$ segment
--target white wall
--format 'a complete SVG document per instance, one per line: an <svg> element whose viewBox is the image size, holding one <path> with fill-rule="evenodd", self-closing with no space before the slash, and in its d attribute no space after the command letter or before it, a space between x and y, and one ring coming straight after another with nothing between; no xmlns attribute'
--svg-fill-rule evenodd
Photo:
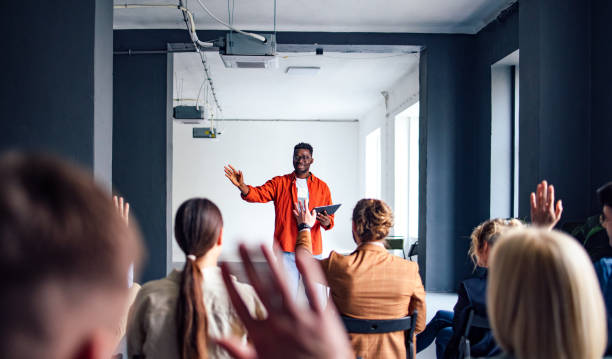
<svg viewBox="0 0 612 359"><path fill-rule="evenodd" d="M356 122L314 122L242 121L237 122L218 122L222 134L216 140L192 138L192 126L175 123L173 131L173 215L183 201L196 196L209 198L220 207L224 221L224 248L221 259L236 260L235 248L239 241L245 241L251 244L264 243L272 245L274 228L274 208L272 202L266 204L248 203L240 199L239 190L232 185L224 175L223 166L229 163L243 171L246 184L260 185L272 177L293 172L292 162L293 146L299 142L309 142L314 149L311 171L329 185L333 202L343 204L335 216L335 227L329 232L322 231L324 256L332 249L341 251L352 250L354 246L351 232L350 217L352 209L360 197L358 135L360 125ZM184 255L173 239L173 262L184 261Z"/></svg>

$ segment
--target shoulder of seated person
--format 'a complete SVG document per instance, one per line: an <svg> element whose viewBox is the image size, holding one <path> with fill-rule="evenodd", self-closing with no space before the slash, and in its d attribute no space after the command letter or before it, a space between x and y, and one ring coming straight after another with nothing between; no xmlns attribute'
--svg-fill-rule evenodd
<svg viewBox="0 0 612 359"><path fill-rule="evenodd" d="M179 294L179 289L177 285L166 283L161 280L145 283L137 294L132 305L133 308L137 308L141 307L148 308L158 315L166 315L163 313L173 312L176 308L176 304Z"/></svg>
<svg viewBox="0 0 612 359"><path fill-rule="evenodd" d="M391 263L393 263L393 265L398 266L409 272L417 272L418 274L419 267L418 263L414 261L409 260L390 253L388 253L391 259Z"/></svg>
<svg viewBox="0 0 612 359"><path fill-rule="evenodd" d="M178 287L179 284L166 277L163 278L149 281L143 284L142 285L139 291L144 293L148 292L152 292L162 290L168 288Z"/></svg>
<svg viewBox="0 0 612 359"><path fill-rule="evenodd" d="M139 290L136 296L138 302L145 302L156 303L160 301L163 301L170 297L178 297L179 288L179 284L167 278L162 278L162 279L150 281L143 284Z"/></svg>

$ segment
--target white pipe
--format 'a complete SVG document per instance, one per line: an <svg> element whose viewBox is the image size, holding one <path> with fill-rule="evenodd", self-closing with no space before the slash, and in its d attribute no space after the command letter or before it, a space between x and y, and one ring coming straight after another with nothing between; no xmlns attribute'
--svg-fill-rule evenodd
<svg viewBox="0 0 612 359"><path fill-rule="evenodd" d="M186 16L187 27L192 41L196 47L195 49L199 56L200 56L206 78L205 78L209 83L212 94L216 107L221 111L222 111L216 96L216 94L206 65L206 61L198 46L203 47L211 47L215 44L208 42L203 42L199 40L196 31L195 24L192 13L180 3L179 5L165 4L134 4L114 5L114 8L157 8L161 7L168 8L173 8L181 10ZM235 31L242 33L246 35L255 37L255 38L264 42L267 40L263 37L255 34L246 33L236 29L226 24L229 27ZM213 18L219 20L213 14L209 12L207 8L200 2L200 4ZM198 104L196 98L196 106Z"/></svg>
<svg viewBox="0 0 612 359"><path fill-rule="evenodd" d="M265 37L257 34L246 32L243 31L238 29L223 21L216 16L203 4L201 0L197 0L197 1L200 5L208 14L210 16L215 20L221 24L236 32L240 33L244 35L252 37L264 43L268 42L267 41Z"/></svg>
<svg viewBox="0 0 612 359"><path fill-rule="evenodd" d="M188 27L188 31L190 35L192 41L198 45L204 47L214 47L213 43L200 41L196 33L195 23L193 17L192 13L186 8L180 5L164 4L126 4L122 5L114 5L114 8L120 9L139 8L171 8L178 9L182 11L187 14L189 24Z"/></svg>

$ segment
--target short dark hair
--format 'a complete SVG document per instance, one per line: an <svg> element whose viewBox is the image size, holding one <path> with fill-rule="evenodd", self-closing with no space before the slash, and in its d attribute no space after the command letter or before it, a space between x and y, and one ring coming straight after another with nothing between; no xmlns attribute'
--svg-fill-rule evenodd
<svg viewBox="0 0 612 359"><path fill-rule="evenodd" d="M93 302L93 297L83 295L83 291L93 293L108 292L115 289L127 292L128 266L138 258L140 236L133 227L127 227L112 205L110 194L96 184L91 174L55 158L38 155L12 153L0 157L0 257L0 286L4 292L0 299L0 350L4 357L38 357L44 352L53 358L51 347L56 343L50 333L58 328L56 323L52 323L51 314L58 315L57 308L80 305L86 308ZM65 295L55 301L37 300L35 295L52 286ZM90 325L97 325L96 319L82 318Z"/></svg>
<svg viewBox="0 0 612 359"><path fill-rule="evenodd" d="M612 181L607 183L598 189L597 191L600 201L602 205L606 205L612 207Z"/></svg>
<svg viewBox="0 0 612 359"><path fill-rule="evenodd" d="M294 152L300 149L305 149L309 151L311 156L313 155L313 148L310 144L302 142L301 142L294 146Z"/></svg>

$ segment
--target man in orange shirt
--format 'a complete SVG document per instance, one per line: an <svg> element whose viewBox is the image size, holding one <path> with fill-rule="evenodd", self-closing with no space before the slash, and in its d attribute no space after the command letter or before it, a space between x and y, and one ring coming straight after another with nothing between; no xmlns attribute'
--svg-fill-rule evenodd
<svg viewBox="0 0 612 359"><path fill-rule="evenodd" d="M313 175L310 171L310 166L314 160L312 156L313 150L312 145L305 143L299 143L294 147L293 160L294 172L281 176L274 177L261 186L255 187L245 184L242 172L229 165L224 168L226 177L241 191L241 197L248 202L254 202L263 203L273 201L275 208L275 223L274 240L283 252L283 259L288 275L289 284L293 294L297 294L300 275L295 264L295 248L298 230L298 224L292 213L294 206L298 201L303 203L307 201L311 210L315 207L324 206L332 204L330 192L326 183ZM324 212L317 215L317 220L310 230L312 238L312 252L315 257L320 258L322 251L322 244L320 228L330 230L334 225L334 216Z"/></svg>

